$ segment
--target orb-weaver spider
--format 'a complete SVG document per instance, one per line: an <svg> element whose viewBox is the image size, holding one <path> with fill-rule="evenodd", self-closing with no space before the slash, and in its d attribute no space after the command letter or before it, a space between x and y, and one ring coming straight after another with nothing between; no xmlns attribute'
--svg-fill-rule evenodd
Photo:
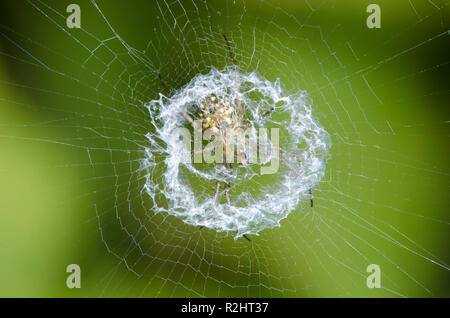
<svg viewBox="0 0 450 318"><path fill-rule="evenodd" d="M199 131L202 135L205 130L213 131L213 138L218 139L221 149L223 146L223 153L227 153L228 140L229 136L226 131L243 128L247 128L251 125L246 122L245 113L238 94L231 98L227 96L218 96L211 94L196 104L197 110L197 116L192 116L185 111L179 110L189 125L195 130ZM222 34L233 66L235 92L240 93L239 70L230 44L225 34ZM231 207L230 190L230 183L227 181L221 181L216 178L216 187L213 202L217 204L221 191L222 185L224 188L224 192L227 204ZM240 151L237 147L236 157L238 163L242 163L246 155L245 149ZM160 74L158 74L160 84L166 96L171 97L168 89ZM290 169L296 172L294 168L284 159L280 157L280 162ZM271 115L275 107L271 107L270 109L262 114L262 117L267 117ZM275 147L283 154L295 156L297 155L286 151L279 147ZM228 170L232 170L232 163L222 163ZM311 205L313 208L312 190L309 190ZM245 234L241 235L250 242L252 241ZM200 230L204 227L200 225Z"/></svg>

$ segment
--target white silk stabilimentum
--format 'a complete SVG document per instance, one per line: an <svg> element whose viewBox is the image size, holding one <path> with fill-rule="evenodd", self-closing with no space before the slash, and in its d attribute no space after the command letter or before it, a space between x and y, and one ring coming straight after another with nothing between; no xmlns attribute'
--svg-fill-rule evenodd
<svg viewBox="0 0 450 318"><path fill-rule="evenodd" d="M148 172L145 190L153 201L154 212L161 212L181 218L187 224L206 227L218 231L233 232L236 238L246 234L257 234L264 229L279 226L280 222L299 206L300 202L311 198L311 191L324 175L331 144L329 135L313 117L311 107L305 92L300 91L287 94L280 85L280 81L270 82L256 73L238 73L232 67L219 71L213 67L208 74L198 74L189 83L169 97L163 95L147 104L152 125L147 136L151 144L146 150L147 156L143 165ZM189 122L182 113L189 114L193 119L197 118L198 106L202 101L211 96L233 100L239 100L245 111L245 122L254 133L260 128L278 128L280 136L279 145L280 166L275 174L261 176L260 167L269 165L271 157L260 163L245 163L230 169L221 164L199 164L186 162L187 153L176 132L180 127L189 127ZM216 180L222 182L220 198L215 202ZM225 184L229 184L230 204L224 199L226 190ZM275 146L271 148L273 156Z"/></svg>

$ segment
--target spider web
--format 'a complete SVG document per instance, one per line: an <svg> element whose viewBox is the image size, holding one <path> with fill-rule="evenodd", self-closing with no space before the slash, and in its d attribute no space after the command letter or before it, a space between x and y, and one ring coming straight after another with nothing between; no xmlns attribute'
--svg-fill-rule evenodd
<svg viewBox="0 0 450 318"><path fill-rule="evenodd" d="M157 1L150 4L146 1L124 2L99 1L81 2L82 29L67 29L66 1L25 1L15 5L28 21L10 20L0 25L1 58L8 65L11 77L0 82L2 87L22 92L13 96L0 96L2 104L31 112L30 119L24 122L0 120L0 138L38 149L49 144L63 154L42 168L49 174L65 171L73 178L57 186L73 190L71 199L59 199L60 211L75 203L83 209L74 220L78 227L83 227L82 246L91 253L98 253L97 260L89 262L90 275L86 295L159 297L184 296L228 297L375 296L448 296L448 246L442 242L448 242L448 108L448 3L444 1L378 1L382 11L382 29L373 31L365 27L368 1L300 1L294 5L288 1ZM222 69L232 64L223 34L227 36L241 72L256 72L272 82L279 78L286 90L303 90L309 95L314 115L331 136L332 146L325 176L313 191L314 208L305 201L276 228L264 230L250 242L222 233L187 225L175 216L154 212L155 199L164 203L165 197L150 198L145 190L147 175L160 176L162 165L145 165L150 144L146 134L153 133L146 104L163 94L159 73L172 93L200 74L207 74L212 67ZM379 264L382 272L381 289L369 289L366 285L368 264ZM204 191L214 195L214 185L200 184Z"/></svg>

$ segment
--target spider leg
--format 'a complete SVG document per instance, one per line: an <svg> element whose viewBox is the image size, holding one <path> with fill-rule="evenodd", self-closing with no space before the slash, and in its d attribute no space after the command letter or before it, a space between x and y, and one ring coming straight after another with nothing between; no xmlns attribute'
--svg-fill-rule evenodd
<svg viewBox="0 0 450 318"><path fill-rule="evenodd" d="M300 177L302 177L302 175L297 172L296 171L287 161L282 158L280 158L280 161L291 170ZM309 192L310 196L310 205L312 209L314 205L313 202L312 189L310 188L308 192ZM280 148L278 148L280 151L288 153L285 151Z"/></svg>
<svg viewBox="0 0 450 318"><path fill-rule="evenodd" d="M230 185L226 183L225 185L226 187L225 193L228 205L231 206L231 201L229 193ZM252 242L251 238L250 240L244 233L243 237L250 242ZM231 168L231 164L228 164L228 167Z"/></svg>
<svg viewBox="0 0 450 318"><path fill-rule="evenodd" d="M275 145L272 145L273 148L277 149L282 153L284 153L290 155L294 157L296 157L301 160L304 160L304 157L301 155L287 151L282 148Z"/></svg>
<svg viewBox="0 0 450 318"><path fill-rule="evenodd" d="M191 151L191 155L193 155L201 153L212 150L215 146L214 144L210 144L208 145L203 149L198 150L194 151Z"/></svg>
<svg viewBox="0 0 450 318"><path fill-rule="evenodd" d="M166 85L164 81L163 81L160 73L158 73L158 77L160 82L160 84L163 89L165 95L169 97L170 97L170 94Z"/></svg>
<svg viewBox="0 0 450 318"><path fill-rule="evenodd" d="M231 201L229 192L230 188L230 184L228 183L226 183L226 188L225 193L228 205L231 206ZM227 166L228 169L232 169L232 164L230 163L228 163Z"/></svg>
<svg viewBox="0 0 450 318"><path fill-rule="evenodd" d="M228 50L230 58L231 59L234 66L235 78L235 86L236 92L239 92L239 85L238 81L239 73L238 67L229 41L225 34L222 34ZM238 113L239 113L240 121L242 122L244 115L244 110L243 112L242 106L239 100L240 99L237 99Z"/></svg>
<svg viewBox="0 0 450 318"><path fill-rule="evenodd" d="M230 186L229 184L224 184L226 185L225 194L227 202L228 207L232 206L231 205L231 201L229 192ZM232 215L231 211L230 213L229 211L229 215Z"/></svg>
<svg viewBox="0 0 450 318"><path fill-rule="evenodd" d="M225 191L226 196L228 205L230 206L231 204L231 202L229 194L229 186L230 188L229 184L226 184L227 189ZM250 242L252 242L251 238L250 240L244 233L243 237Z"/></svg>
<svg viewBox="0 0 450 318"><path fill-rule="evenodd" d="M273 111L275 110L274 107L271 107L271 109L265 112L262 116L263 118L267 117L272 114Z"/></svg>
<svg viewBox="0 0 450 318"><path fill-rule="evenodd" d="M220 189L221 185L221 182L220 181L216 181L216 190L214 198L214 204L216 204L218 199Z"/></svg>
<svg viewBox="0 0 450 318"><path fill-rule="evenodd" d="M192 126L194 129L202 131L201 130L201 128L196 125L195 122L191 116L185 112L181 110L180 111L181 113L185 118ZM161 85L163 89L165 95L170 98L170 96L171 96L165 83L162 78L160 73L158 73L158 77Z"/></svg>
<svg viewBox="0 0 450 318"><path fill-rule="evenodd" d="M227 189L225 191L226 198L228 205L231 205L231 202L229 192L229 185L227 185Z"/></svg>
<svg viewBox="0 0 450 318"><path fill-rule="evenodd" d="M222 34L225 42L226 42L227 47L229 52L229 55L231 59L233 64L235 67L235 71L237 71L237 64L234 58L234 56L233 52L231 48L231 46L225 34Z"/></svg>
<svg viewBox="0 0 450 318"><path fill-rule="evenodd" d="M218 203L217 202L218 197L220 189L221 183L221 182L217 180L216 183L216 190L214 198L214 204ZM199 227L200 231L204 226L203 225Z"/></svg>

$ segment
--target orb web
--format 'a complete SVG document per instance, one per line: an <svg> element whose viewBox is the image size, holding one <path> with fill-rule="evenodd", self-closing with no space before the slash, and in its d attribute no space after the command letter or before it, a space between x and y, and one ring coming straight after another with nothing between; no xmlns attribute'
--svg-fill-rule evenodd
<svg viewBox="0 0 450 318"><path fill-rule="evenodd" d="M0 184L19 180L20 192L10 194L12 186L3 187L7 200L20 199L2 212L14 211L15 224L7 219L3 222L10 231L1 231L3 260L17 268L29 268L30 248L17 242L25 238L23 227L25 220L71 220L67 228L52 222L41 223L34 241L51 233L51 240L65 243L53 253L61 262L43 256L44 261L32 269L44 269L53 263L58 269L46 275L33 275L37 279L57 276L61 263L79 262L85 272L81 292L83 296L204 297L338 297L447 296L449 271L448 236L448 133L448 77L448 0L381 1L382 29L372 30L365 25L367 2L350 0L248 1L220 0L158 1L81 1L81 29L67 29L67 14L60 0L17 1L0 4L5 15L0 26L0 135L1 149ZM228 232L187 224L171 210L167 181L179 179L163 176L167 172L168 144L158 137L166 119L174 117L174 127L182 125L183 118L173 113L158 118L161 110L149 111L150 101L166 106L198 75L207 76L213 67L224 75L232 62L223 35L226 34L241 76L256 76L276 87L278 77L282 93L300 101L296 123L319 123L331 137L330 159L326 161L326 147L307 141L294 154L316 146L317 167L311 161L287 157L291 165L311 164L313 171L327 161L323 177L302 184L300 196L292 199L297 206L277 227L260 230L251 242L235 238L237 231ZM251 176L251 182L230 183L234 209L246 206L242 188L247 185L248 199L256 201L262 193L277 193L277 177L287 173L286 165L280 163L280 173L262 177L248 169L238 176ZM214 197L215 181L200 176L179 164L180 183L192 190L200 205ZM259 117L249 111L246 118L270 128L292 117L282 112L283 102L266 122ZM379 264L382 272L381 289L368 289L366 283L368 264ZM52 182L41 195L58 209L35 209L35 197L31 197L47 179ZM45 295L59 296L60 280L56 286L45 281L34 286ZM280 145L293 148L295 135L303 135L302 126L298 130L280 134ZM193 167L226 181L230 176L207 170L209 166ZM311 209L305 189L319 180L312 189L315 206ZM159 73L172 96L165 94L158 78ZM32 202L24 211L17 208L27 201ZM37 163L44 152L49 154L45 162ZM248 100L262 100L248 93ZM252 89L241 83L242 92ZM223 195L219 205L226 206ZM52 179L62 173L67 177ZM312 122L307 118L312 109Z"/></svg>

